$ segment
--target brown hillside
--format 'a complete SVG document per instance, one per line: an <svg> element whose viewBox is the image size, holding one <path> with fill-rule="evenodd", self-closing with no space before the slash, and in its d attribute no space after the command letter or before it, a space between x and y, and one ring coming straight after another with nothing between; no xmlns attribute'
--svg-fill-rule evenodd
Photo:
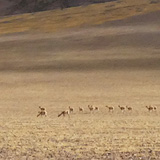
<svg viewBox="0 0 160 160"><path fill-rule="evenodd" d="M109 21L113 21L127 18L128 17L136 16L137 15L141 15L160 10L160 4L158 0L157 1L153 3L153 0L144 0L140 1L136 0L121 0L123 1L110 2L98 4L91 4L93 5L75 7L62 10L59 9L50 11L34 13L30 14L25 14L7 17L4 17L0 19L0 34L2 34L29 32L35 33L36 32L40 33L60 31L65 29L78 27L91 26L96 25L103 24Z"/></svg>

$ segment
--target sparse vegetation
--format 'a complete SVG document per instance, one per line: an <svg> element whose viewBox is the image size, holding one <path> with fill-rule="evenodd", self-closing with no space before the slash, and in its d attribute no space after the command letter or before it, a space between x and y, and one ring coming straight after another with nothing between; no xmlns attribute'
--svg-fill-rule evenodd
<svg viewBox="0 0 160 160"><path fill-rule="evenodd" d="M70 28L89 26L97 25L102 24L108 21L118 20L137 15L151 12L159 10L160 6L160 3L152 3L151 4L149 0L138 1L128 0L123 0L121 1L109 2L101 4L94 4L84 7L82 6L73 8L69 8L62 11L58 9L57 10L42 12L31 14L26 14L6 17L2 17L0 21L0 34L18 33L21 32L35 32L42 33L59 31Z"/></svg>
<svg viewBox="0 0 160 160"><path fill-rule="evenodd" d="M68 159L82 159L84 160L94 158L103 160L115 157L120 159L139 158L147 158L145 159L152 158L158 159L160 156L160 149L159 145L160 141L159 130L159 117L154 115L154 120L150 115L146 116L143 115L137 116L133 112L133 115L127 116L117 113L109 114L103 111L93 115L87 114L79 114L78 112L74 115L72 115L70 119L66 118L65 119L61 118L55 117L56 112L52 115L50 114L48 118L43 119L36 119L30 115L27 119L27 114L23 113L23 116L8 118L1 117L0 122L1 131L0 132L0 158L3 159L11 158L16 159L25 159L29 158L42 159L48 158L49 159ZM138 112L143 114L142 110Z"/></svg>
<svg viewBox="0 0 160 160"><path fill-rule="evenodd" d="M160 103L159 99L160 91L160 76L159 72L160 68L159 26L160 22L158 17L155 13L136 17L121 21L94 27L88 27L95 25L118 19L123 19L134 15L146 13L159 10L159 4L150 4L150 0L134 1L136 0L121 0L121 1L74 8L13 16L6 17L2 17L0 21L0 34L9 34L0 37L0 86L1 90L0 103L0 160L94 160L123 160L160 160ZM54 32L75 27L81 27L81 29L73 29L57 33ZM133 107L131 112L128 110L130 106ZM25 32L25 34L17 34L17 32ZM40 110L36 118L37 110ZM109 107L104 107L107 103ZM45 118L46 110L48 114ZM50 34L44 34L45 31ZM128 104L127 108L124 104ZM152 109L150 113L150 105Z"/></svg>

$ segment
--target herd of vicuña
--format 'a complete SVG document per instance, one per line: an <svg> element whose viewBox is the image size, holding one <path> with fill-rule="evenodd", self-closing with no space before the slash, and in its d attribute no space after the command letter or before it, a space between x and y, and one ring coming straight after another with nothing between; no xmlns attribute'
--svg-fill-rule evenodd
<svg viewBox="0 0 160 160"><path fill-rule="evenodd" d="M58 115L58 117L63 116L65 117L67 115L69 117L71 116L69 115L75 112L75 109L69 106L67 110L65 110L61 111ZM37 117L41 116L45 116L46 118L47 114L46 108L39 106L40 111L38 111L38 113ZM122 113L126 111L132 112L133 108L132 110L132 107L128 106L122 106L118 105L118 107ZM91 105L88 105L88 111L91 113L98 111L99 111L99 107ZM157 108L158 107L149 105L144 107L148 110L147 111L151 112L153 111L157 111ZM113 112L115 109L115 107L111 106L106 106L108 105L104 106L107 108L109 112ZM83 113L84 112L84 108L83 107L79 107L78 109L80 113Z"/></svg>

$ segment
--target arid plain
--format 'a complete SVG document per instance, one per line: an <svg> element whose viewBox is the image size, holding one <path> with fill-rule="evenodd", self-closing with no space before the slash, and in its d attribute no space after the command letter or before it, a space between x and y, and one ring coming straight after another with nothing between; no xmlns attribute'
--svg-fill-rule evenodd
<svg viewBox="0 0 160 160"><path fill-rule="evenodd" d="M40 34L20 33L0 36L0 86L1 90L0 99L0 159L11 159L15 160L28 159L28 160L35 159L41 160L48 159L58 160L71 159L87 160L94 159L107 160L118 159L160 159L160 52L160 11L137 16L123 20L108 22L102 25L64 30L60 32ZM68 109L68 106L74 107L74 112L68 117L57 117L61 111ZM48 117L36 117L39 109L38 106L47 107ZM117 105L127 106L131 106L133 110L121 112ZM89 105L98 106L100 110L90 113L87 107ZM157 106L157 111L148 112L145 105L150 105ZM114 106L113 114L109 112L105 105ZM80 113L77 107L84 107L84 112Z"/></svg>

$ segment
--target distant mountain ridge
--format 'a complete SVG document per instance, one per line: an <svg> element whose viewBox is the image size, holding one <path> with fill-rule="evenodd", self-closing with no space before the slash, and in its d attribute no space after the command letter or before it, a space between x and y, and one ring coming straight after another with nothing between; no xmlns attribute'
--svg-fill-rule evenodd
<svg viewBox="0 0 160 160"><path fill-rule="evenodd" d="M0 0L0 16L13 15L13 14L30 13L34 12L50 10L60 8L62 9L65 8L78 6L91 4L96 3L101 3L113 1L117 1L115 0L13 0Z"/></svg>

